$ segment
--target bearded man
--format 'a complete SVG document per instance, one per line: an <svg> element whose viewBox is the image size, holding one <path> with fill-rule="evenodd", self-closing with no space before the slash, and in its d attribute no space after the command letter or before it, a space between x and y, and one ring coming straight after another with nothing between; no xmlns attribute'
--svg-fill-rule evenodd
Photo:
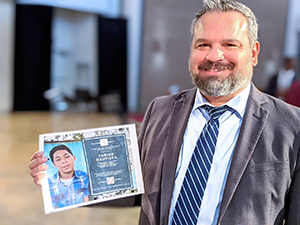
<svg viewBox="0 0 300 225"><path fill-rule="evenodd" d="M205 0L203 9L192 22L192 38L189 65L191 76L196 87L178 94L155 99L149 106L139 132L139 144L145 191L141 199L140 225L166 224L175 225L211 224L240 225L300 224L300 166L299 161L300 133L300 110L272 97L258 91L252 82L253 68L257 65L260 46L257 40L258 27L255 16L249 8L235 0ZM32 174L37 184L41 175L36 174L44 168L37 162L42 162L42 157L34 155L31 162ZM137 199L128 199L127 203L138 203Z"/></svg>

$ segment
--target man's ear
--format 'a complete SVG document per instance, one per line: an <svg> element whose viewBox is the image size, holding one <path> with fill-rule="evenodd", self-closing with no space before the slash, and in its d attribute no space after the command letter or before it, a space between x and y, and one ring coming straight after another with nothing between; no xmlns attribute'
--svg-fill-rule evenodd
<svg viewBox="0 0 300 225"><path fill-rule="evenodd" d="M74 156L73 155L73 160L76 161L76 157Z"/></svg>
<svg viewBox="0 0 300 225"><path fill-rule="evenodd" d="M252 66L255 67L258 63L258 57L260 50L260 43L257 41L256 41L252 48Z"/></svg>

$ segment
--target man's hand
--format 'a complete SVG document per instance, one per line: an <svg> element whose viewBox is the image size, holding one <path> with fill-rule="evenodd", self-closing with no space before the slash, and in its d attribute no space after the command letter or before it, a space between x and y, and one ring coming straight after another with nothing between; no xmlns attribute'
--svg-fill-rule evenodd
<svg viewBox="0 0 300 225"><path fill-rule="evenodd" d="M43 152L41 151L39 151L35 153L31 157L29 165L30 170L30 174L33 178L33 182L38 185L41 186L41 179L45 177L45 175L44 170L45 172L48 168L48 166L46 165L42 165L48 161L48 158L44 157L43 156Z"/></svg>

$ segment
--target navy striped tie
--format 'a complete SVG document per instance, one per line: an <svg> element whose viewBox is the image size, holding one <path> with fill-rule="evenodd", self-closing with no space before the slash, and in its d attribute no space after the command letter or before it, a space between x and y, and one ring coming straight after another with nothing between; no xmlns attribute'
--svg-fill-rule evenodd
<svg viewBox="0 0 300 225"><path fill-rule="evenodd" d="M216 144L219 131L219 123L218 118L230 107L224 106L216 108L204 104L203 108L208 112L210 116L210 120L206 124L203 129L197 141L195 149L193 153L188 167L183 182L175 207L173 216L172 221L172 225L193 225L197 224L200 208L202 201L203 196L206 186L212 162Z"/></svg>

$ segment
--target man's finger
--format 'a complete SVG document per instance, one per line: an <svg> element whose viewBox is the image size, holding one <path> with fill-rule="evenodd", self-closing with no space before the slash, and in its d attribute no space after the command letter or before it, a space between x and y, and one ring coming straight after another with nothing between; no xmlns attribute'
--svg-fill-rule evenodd
<svg viewBox="0 0 300 225"><path fill-rule="evenodd" d="M35 167L30 171L30 175L34 178L40 174L40 173L45 171L49 168L48 167L47 165L40 165Z"/></svg>
<svg viewBox="0 0 300 225"><path fill-rule="evenodd" d="M44 153L43 151L38 151L34 153L31 157L30 161L31 161L39 157L42 157Z"/></svg>
<svg viewBox="0 0 300 225"><path fill-rule="evenodd" d="M31 170L36 167L45 163L49 160L48 159L47 157L39 157L37 158L36 158L31 161L30 162L29 167Z"/></svg>
<svg viewBox="0 0 300 225"><path fill-rule="evenodd" d="M41 182L42 178L46 177L45 176L45 173L41 173L36 176L34 178L33 182L38 185L41 186Z"/></svg>

